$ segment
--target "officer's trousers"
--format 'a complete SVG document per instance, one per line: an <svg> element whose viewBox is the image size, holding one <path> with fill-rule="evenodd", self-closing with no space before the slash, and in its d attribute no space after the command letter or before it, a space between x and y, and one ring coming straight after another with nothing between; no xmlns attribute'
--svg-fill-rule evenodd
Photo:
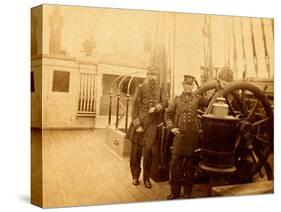
<svg viewBox="0 0 281 212"><path fill-rule="evenodd" d="M130 166L131 172L133 179L138 179L140 175L141 171L141 158L143 154L143 180L149 180L151 175L152 157L153 156L152 152L152 148L143 147L143 146L137 143L134 143L132 142L130 158Z"/></svg>
<svg viewBox="0 0 281 212"><path fill-rule="evenodd" d="M193 156L189 156L176 154L173 154L172 157L170 167L171 165L171 191L174 195L178 196L180 195L181 185L183 185L185 195L191 195L192 191L194 175L195 170L196 166L196 162L197 158Z"/></svg>

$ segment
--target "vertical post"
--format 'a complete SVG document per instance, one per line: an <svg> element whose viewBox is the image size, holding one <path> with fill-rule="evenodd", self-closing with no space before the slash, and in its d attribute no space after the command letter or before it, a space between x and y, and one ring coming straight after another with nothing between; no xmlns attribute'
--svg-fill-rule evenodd
<svg viewBox="0 0 281 212"><path fill-rule="evenodd" d="M116 110L116 129L118 129L119 122L118 124L119 120L119 111L120 97L120 90L118 90L117 93L117 103L116 107L117 105Z"/></svg>
<svg viewBox="0 0 281 212"><path fill-rule="evenodd" d="M256 77L258 77L258 69L257 56L255 42L254 34L253 29L253 22L251 17L250 19L250 24L251 38L252 42L253 58L254 59L255 71Z"/></svg>
<svg viewBox="0 0 281 212"><path fill-rule="evenodd" d="M271 26L273 39L274 41L274 19L272 17L271 22Z"/></svg>
<svg viewBox="0 0 281 212"><path fill-rule="evenodd" d="M90 98L89 99L90 93L90 75L88 74L86 74L87 78L86 93L86 112L90 111L89 110Z"/></svg>
<svg viewBox="0 0 281 212"><path fill-rule="evenodd" d="M128 121L129 107L129 101L130 93L128 92L126 96L127 96L126 106L126 110L125 125L125 132L127 132L128 126Z"/></svg>
<svg viewBox="0 0 281 212"><path fill-rule="evenodd" d="M202 72L201 70L201 84L205 82L205 70L207 70L208 64L208 49L207 44L208 46L208 40L206 39L208 39L207 35L208 37L208 32L207 17L208 16L204 15L204 24L202 29L203 37L203 42L204 58L204 65L205 66L201 67Z"/></svg>
<svg viewBox="0 0 281 212"><path fill-rule="evenodd" d="M134 76L132 76L128 84L127 91L127 98L126 113L126 121L125 125L126 123L125 129L126 127L126 131L127 133L128 125L128 121L129 109L130 91L131 84L134 79Z"/></svg>
<svg viewBox="0 0 281 212"><path fill-rule="evenodd" d="M240 16L240 21L241 33L242 37L241 35L242 42L243 58L244 69L243 72L243 79L246 79L247 73L247 62L246 55L245 44L244 33L242 19Z"/></svg>
<svg viewBox="0 0 281 212"><path fill-rule="evenodd" d="M227 52L227 46L228 48L227 43L228 39L227 34L227 28L228 30L227 25L228 27L227 22L227 17L224 17L224 66L227 66L227 55L228 57Z"/></svg>
<svg viewBox="0 0 281 212"><path fill-rule="evenodd" d="M175 63L176 57L175 59L176 49L176 13L174 13L173 16L173 39L172 43L173 47L172 52L173 50L173 57L172 61L173 59L172 67L173 65L172 70L172 77L171 82L172 80L171 87L171 91L172 89L171 95L172 93L172 98L174 98L175 88Z"/></svg>
<svg viewBox="0 0 281 212"><path fill-rule="evenodd" d="M80 74L80 80L79 78L80 82L79 99L79 103L78 110L79 112L82 111L82 101L83 103L82 96L82 75L80 71L79 76Z"/></svg>
<svg viewBox="0 0 281 212"><path fill-rule="evenodd" d="M103 78L103 74L97 71L95 76L94 83L94 91L93 110L98 116L99 114L100 116L101 98L103 95L103 82L102 84Z"/></svg>
<svg viewBox="0 0 281 212"><path fill-rule="evenodd" d="M84 80L83 87L83 112L85 112L87 108L87 83L88 83L87 79L87 75L85 74L83 74L83 82Z"/></svg>
<svg viewBox="0 0 281 212"><path fill-rule="evenodd" d="M91 85L90 100L90 111L93 112L94 112L94 96L95 82L95 76L93 75L91 75Z"/></svg>
<svg viewBox="0 0 281 212"><path fill-rule="evenodd" d="M228 28L227 35L228 42L227 45L227 65L229 69L230 67L230 50L231 36L231 28L229 27L230 28L226 27ZM230 25L231 20L229 16L227 20L228 23L226 24Z"/></svg>
<svg viewBox="0 0 281 212"><path fill-rule="evenodd" d="M263 18L261 18L261 22L262 34L264 46L265 57L265 61L267 69L268 74L268 78L270 78L270 67L269 58L267 46L266 40L265 27Z"/></svg>
<svg viewBox="0 0 281 212"><path fill-rule="evenodd" d="M80 75L82 76L82 93L81 91L82 95L82 104L81 111L86 111L84 110L85 106L85 74Z"/></svg>
<svg viewBox="0 0 281 212"><path fill-rule="evenodd" d="M233 60L234 60L233 62L235 75L235 79L237 79L238 76L237 71L238 73L237 64L237 53L236 38L235 28L234 21L234 17L232 17L232 28L233 44Z"/></svg>
<svg viewBox="0 0 281 212"><path fill-rule="evenodd" d="M208 30L208 34L209 50L209 71L210 71L209 73L210 79L213 79L214 74L213 71L212 56L212 41L211 26L211 16L209 16Z"/></svg>
<svg viewBox="0 0 281 212"><path fill-rule="evenodd" d="M112 102L113 92L111 87L110 93L109 106L109 113L108 120L108 124L111 125L111 120L112 106Z"/></svg>

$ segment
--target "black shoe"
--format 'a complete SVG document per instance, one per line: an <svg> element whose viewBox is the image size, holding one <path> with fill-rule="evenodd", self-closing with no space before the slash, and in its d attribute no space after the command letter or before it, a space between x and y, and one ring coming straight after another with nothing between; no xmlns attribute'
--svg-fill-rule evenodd
<svg viewBox="0 0 281 212"><path fill-rule="evenodd" d="M137 179L133 179L132 184L135 185L139 185L139 180Z"/></svg>
<svg viewBox="0 0 281 212"><path fill-rule="evenodd" d="M152 189L152 185L150 181L150 180L145 180L144 183L145 187L150 189L151 187Z"/></svg>
<svg viewBox="0 0 281 212"><path fill-rule="evenodd" d="M184 200L185 199L191 198L191 195L186 193L183 195Z"/></svg>
<svg viewBox="0 0 281 212"><path fill-rule="evenodd" d="M185 186L184 188L183 197L184 199L191 198L192 191L192 187L188 186Z"/></svg>
<svg viewBox="0 0 281 212"><path fill-rule="evenodd" d="M179 197L180 196L172 193L167 196L167 200L169 200L178 199Z"/></svg>

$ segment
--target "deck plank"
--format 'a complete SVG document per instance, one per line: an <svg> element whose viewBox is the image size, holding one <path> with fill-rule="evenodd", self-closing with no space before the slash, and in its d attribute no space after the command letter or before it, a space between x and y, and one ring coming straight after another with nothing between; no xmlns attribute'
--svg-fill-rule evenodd
<svg viewBox="0 0 281 212"><path fill-rule="evenodd" d="M43 132L43 203L44 207L58 207L84 205L103 204L124 203L144 201L165 200L170 190L168 182L157 183L153 182L153 189L145 189L142 180L140 186L133 186L131 183L131 177L128 159L121 159L115 156L108 148L105 144L105 130L97 129L99 130L48 130ZM195 196L204 196L204 188L197 186L194 193Z"/></svg>

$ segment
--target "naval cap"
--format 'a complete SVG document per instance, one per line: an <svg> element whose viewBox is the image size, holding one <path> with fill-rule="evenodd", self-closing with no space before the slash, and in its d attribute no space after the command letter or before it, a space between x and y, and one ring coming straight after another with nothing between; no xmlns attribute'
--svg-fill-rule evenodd
<svg viewBox="0 0 281 212"><path fill-rule="evenodd" d="M158 74L158 69L157 68L153 66L149 66L148 68L147 66L147 71L148 69L147 74L154 75L158 75L159 73Z"/></svg>
<svg viewBox="0 0 281 212"><path fill-rule="evenodd" d="M195 77L190 75L184 75L184 79L183 83L189 84L193 84L193 83L195 79Z"/></svg>

